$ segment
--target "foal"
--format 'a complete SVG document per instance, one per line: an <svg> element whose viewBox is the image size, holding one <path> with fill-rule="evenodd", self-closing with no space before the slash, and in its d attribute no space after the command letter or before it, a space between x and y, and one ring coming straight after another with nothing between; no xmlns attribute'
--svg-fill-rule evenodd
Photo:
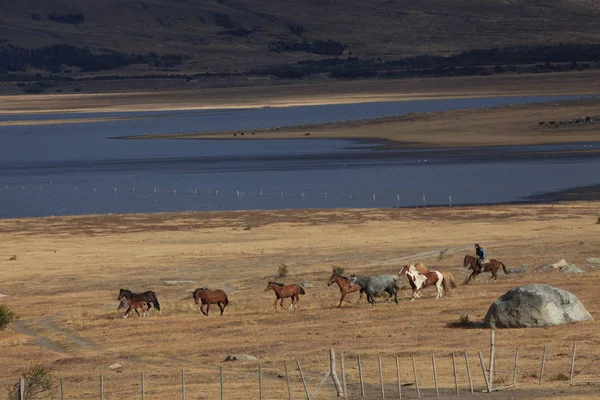
<svg viewBox="0 0 600 400"><path fill-rule="evenodd" d="M196 289L193 293L193 297L196 305L200 304L199 303L199 299L201 301L200 310L205 316L209 316L208 315L210 304L217 304L220 309L222 316L225 308L229 303L229 301L225 292L219 289L215 290L211 290L205 287ZM204 312L203 307L206 303L206 312Z"/></svg>
<svg viewBox="0 0 600 400"><path fill-rule="evenodd" d="M140 315L137 309L141 307L142 313L141 317L145 317L148 312L149 316L148 308L149 308L146 302L141 300L133 300L130 298L122 297L119 304L117 310L121 310L128 306L123 318L127 318L132 308L140 318Z"/></svg>
<svg viewBox="0 0 600 400"><path fill-rule="evenodd" d="M330 286L335 283L338 285L341 293L340 303L339 303L338 307L341 307L343 301L349 301L345 299L346 295L353 292L360 291L360 296L358 301L362 300L364 290L359 284L353 285L355 286L350 287L350 279L336 274L332 274L326 286Z"/></svg>
<svg viewBox="0 0 600 400"><path fill-rule="evenodd" d="M296 305L299 300L299 295L304 295L305 293L304 289L300 286L296 284L285 285L281 283L275 282L270 281L264 291L273 290L276 295L276 299L274 304L275 312L278 312L277 307L277 301L281 300L280 301L280 307L284 309L283 302L285 298L291 298L291 304L289 310L295 309L298 307Z"/></svg>

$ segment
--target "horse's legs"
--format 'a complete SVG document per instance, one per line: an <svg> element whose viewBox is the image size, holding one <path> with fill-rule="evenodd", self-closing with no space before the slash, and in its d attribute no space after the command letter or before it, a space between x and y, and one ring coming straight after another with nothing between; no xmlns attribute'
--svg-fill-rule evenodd
<svg viewBox="0 0 600 400"><path fill-rule="evenodd" d="M129 306L124 315L123 318L127 318L129 313L131 310L131 306Z"/></svg>
<svg viewBox="0 0 600 400"><path fill-rule="evenodd" d="M285 299L283 298L281 298L280 305L281 308L285 310L285 306L283 304Z"/></svg>
<svg viewBox="0 0 600 400"><path fill-rule="evenodd" d="M201 311L203 315L208 316L208 308L206 312L205 312L203 308L203 307L205 303L203 302L200 307L200 311Z"/></svg>
<svg viewBox="0 0 600 400"><path fill-rule="evenodd" d="M341 307L342 303L345 299L346 293L342 292L342 293L338 307Z"/></svg>
<svg viewBox="0 0 600 400"><path fill-rule="evenodd" d="M206 315L208 316L209 312L210 303L207 303Z"/></svg>
<svg viewBox="0 0 600 400"><path fill-rule="evenodd" d="M221 315L223 315L224 309L224 307L221 302L218 302L217 304L220 309L221 313Z"/></svg>
<svg viewBox="0 0 600 400"><path fill-rule="evenodd" d="M276 298L274 305L275 311L276 312L278 312L277 305L278 300L279 302L279 298Z"/></svg>

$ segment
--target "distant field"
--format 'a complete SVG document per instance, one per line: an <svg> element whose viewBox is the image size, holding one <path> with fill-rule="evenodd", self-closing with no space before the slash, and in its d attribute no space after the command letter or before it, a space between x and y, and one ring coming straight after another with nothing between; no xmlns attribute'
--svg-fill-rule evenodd
<svg viewBox="0 0 600 400"><path fill-rule="evenodd" d="M382 356L387 394L395 398L395 356L401 357L403 382L412 381L411 355L416 357L423 394L432 397L431 354L436 354L442 395L451 396L454 390L450 353L457 352L461 392L468 390L463 350L469 354L475 387L480 391L484 386L476 351L489 355L489 331L445 327L466 313L473 322L481 321L490 303L513 287L528 283L546 283L575 293L596 320L572 325L541 329L497 330L497 385L511 383L515 346L519 346L518 390L509 390L485 398L565 398L592 399L598 396L593 387L569 387L561 376L569 373L572 344L577 341L578 359L579 380L600 378L600 366L591 362L600 356L596 281L599 273L587 265L586 258L600 257L599 203L584 202L553 205L399 209L323 210L116 215L0 220L0 293L8 295L0 301L22 316L19 322L0 334L0 384L4 387L13 382L19 369L40 361L54 369L57 377L64 377L68 398L97 398L100 374L104 374L108 397L128 399L139 396L139 371L145 371L149 398L173 399L180 398L180 369L186 369L189 398L219 398L218 366L224 366L227 399L257 398L257 365L253 362L223 363L228 353L255 355L263 364L265 390L269 398L286 398L283 361L287 359L295 399L304 394L294 360L299 358L312 391L326 369L328 349L332 346L345 353L351 399L359 396L356 355L362 356L368 398L379 398L378 356ZM364 302L336 307L340 297L337 288L325 286L333 266L345 269L345 274L397 273L401 265L418 261L452 272L461 284L468 272L461 266L464 254L472 253L474 242L484 245L490 257L502 260L511 268L524 266L526 273L501 275L496 283L483 278L469 285L461 285L446 298L436 301L429 290L421 301L409 302L409 291L403 288L399 306L382 301L375 308ZM274 294L262 291L283 263L289 268L285 283L310 282L297 311L273 313ZM118 289L156 290L163 310L146 319L130 318L123 320L116 309ZM203 286L225 289L232 301L222 317L212 308L209 318L198 313L188 290ZM584 275L534 271L535 266L564 259L588 271ZM543 387L538 387L541 352L545 344L549 350ZM335 398L331 385L326 385L318 398ZM404 397L417 398L414 387L406 386ZM165 280L189 280L194 282L167 286ZM120 370L109 369L114 362L124 366Z"/></svg>

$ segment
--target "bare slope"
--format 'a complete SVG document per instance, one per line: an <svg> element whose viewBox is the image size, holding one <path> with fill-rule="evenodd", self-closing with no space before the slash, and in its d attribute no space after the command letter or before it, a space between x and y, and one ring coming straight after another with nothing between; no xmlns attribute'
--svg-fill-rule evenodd
<svg viewBox="0 0 600 400"><path fill-rule="evenodd" d="M374 0L367 2L356 0L333 1L211 0L109 0L101 2L90 0L0 0L0 40L20 46L35 47L60 43L138 53L182 53L194 58L189 67L199 70L206 68L233 69L318 57L307 53L275 53L268 50L269 43L276 41L294 42L331 39L346 45L348 50L362 58L379 57L386 59L404 57L417 54L450 54L469 49L500 47L529 44L594 43L600 39L600 4L594 1L550 0L540 3L521 0L410 0L406 1ZM82 15L83 19L75 23L56 22L48 17L53 13L59 16ZM248 30L237 35L230 33L240 29Z"/></svg>

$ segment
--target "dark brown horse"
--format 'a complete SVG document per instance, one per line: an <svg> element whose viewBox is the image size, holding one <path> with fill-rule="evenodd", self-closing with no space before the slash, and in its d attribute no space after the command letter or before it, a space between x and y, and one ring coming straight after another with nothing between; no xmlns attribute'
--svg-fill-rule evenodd
<svg viewBox="0 0 600 400"><path fill-rule="evenodd" d="M340 302L338 307L341 307L343 301L349 301L344 299L347 294L359 291L360 293L359 301L362 299L364 291L362 287L358 283L350 288L350 279L336 274L332 274L326 286L330 286L335 283L339 286L341 294Z"/></svg>
<svg viewBox="0 0 600 400"><path fill-rule="evenodd" d="M145 317L149 307L145 301L141 300L133 300L126 297L122 297L119 304L117 310L124 310L127 306L127 309L123 317L123 318L127 318L132 308L136 313L140 318L140 315L137 309L140 308L142 311L142 317Z"/></svg>
<svg viewBox="0 0 600 400"><path fill-rule="evenodd" d="M118 296L117 300L121 301L124 297L130 299L134 301L144 301L147 305L148 310L151 308L151 304L156 310L160 311L160 305L157 299L156 294L152 291L148 291L141 293L134 293L129 290L121 288Z"/></svg>
<svg viewBox="0 0 600 400"><path fill-rule="evenodd" d="M210 304L217 304L220 309L222 316L225 308L229 303L229 301L225 292L219 289L212 290L205 287L196 289L193 293L193 297L196 305L198 305L201 300L200 310L205 316L209 316L208 315ZM206 305L206 311L205 313L202 306Z"/></svg>
<svg viewBox="0 0 600 400"><path fill-rule="evenodd" d="M482 272L491 272L492 275L489 279L497 280L497 272L501 267L506 275L508 272L505 265L499 260L491 259L483 265L482 271L477 264L477 259L475 256L467 254L464 258L463 262L463 266L472 269L473 271L469 277L466 282L468 283L472 278L475 280L477 275Z"/></svg>
<svg viewBox="0 0 600 400"><path fill-rule="evenodd" d="M296 284L285 285L281 283L270 281L264 291L273 290L276 295L276 299L274 305L276 313L277 311L277 301L280 300L280 307L284 309L283 302L285 298L291 298L291 304L289 310L297 308L296 304L299 300L299 295L304 295L305 293L304 289L300 286Z"/></svg>

